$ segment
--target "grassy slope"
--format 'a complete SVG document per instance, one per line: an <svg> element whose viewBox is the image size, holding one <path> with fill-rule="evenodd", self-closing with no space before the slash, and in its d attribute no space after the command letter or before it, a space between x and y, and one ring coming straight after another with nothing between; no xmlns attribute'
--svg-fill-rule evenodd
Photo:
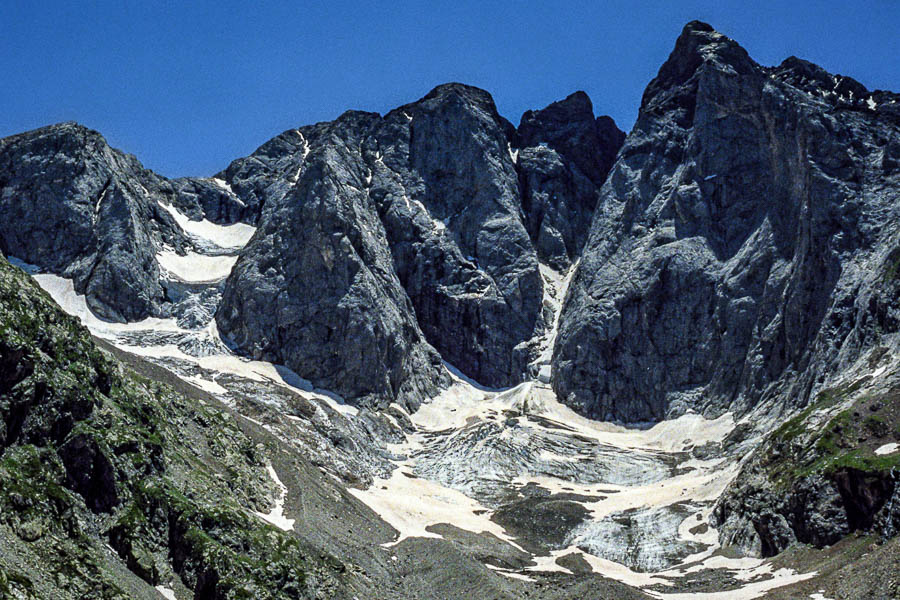
<svg viewBox="0 0 900 600"><path fill-rule="evenodd" d="M774 482L782 489L789 487L798 479L815 474L831 476L842 470L851 469L874 475L883 475L900 466L900 453L878 456L874 451L884 444L900 440L900 389L895 388L875 393L857 393L869 380L865 377L850 385L824 391L817 396L816 401L776 430L768 439L764 463ZM819 425L811 423L811 417L838 406L842 409L831 415Z"/></svg>
<svg viewBox="0 0 900 600"><path fill-rule="evenodd" d="M327 595L339 588L342 566L334 559L303 547L298 539L251 516L249 508L266 512L275 491L265 473L266 449L244 436L229 413L134 373L98 349L78 320L66 315L26 275L0 258L0 596L16 598L123 598L154 597L150 585L177 583L207 598L291 598Z"/></svg>

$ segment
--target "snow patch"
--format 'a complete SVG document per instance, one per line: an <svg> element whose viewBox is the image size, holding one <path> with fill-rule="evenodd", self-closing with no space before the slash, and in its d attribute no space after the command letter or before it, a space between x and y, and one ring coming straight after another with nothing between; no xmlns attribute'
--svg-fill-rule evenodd
<svg viewBox="0 0 900 600"><path fill-rule="evenodd" d="M215 282L224 279L229 275L237 260L237 255L210 256L199 254L195 252L189 252L184 256L179 255L175 251L167 249L158 253L156 257L161 267L184 282L195 283Z"/></svg>
<svg viewBox="0 0 900 600"><path fill-rule="evenodd" d="M501 575L513 579L529 582L534 582L535 580L533 578L521 573L505 570L501 568L491 564L485 562L485 566Z"/></svg>
<svg viewBox="0 0 900 600"><path fill-rule="evenodd" d="M279 495L275 500L275 504L271 511L267 514L253 511L254 514L275 526L285 531L291 531L294 526L295 520L284 517L284 504L288 492L287 488L281 481L272 465L267 465L267 470L270 477L279 489Z"/></svg>
<svg viewBox="0 0 900 600"><path fill-rule="evenodd" d="M443 538L438 534L426 530L430 526L448 522L467 531L490 533L522 550L506 533L504 529L489 518L489 511L479 503L460 492L428 480L412 476L405 464L400 464L389 479L376 479L367 491L348 487L349 492L367 505L399 533L398 538L383 546L392 547L408 537Z"/></svg>
<svg viewBox="0 0 900 600"><path fill-rule="evenodd" d="M889 443L882 446L875 450L875 454L880 456L892 454L898 452L900 449L900 444L896 443Z"/></svg>
<svg viewBox="0 0 900 600"><path fill-rule="evenodd" d="M765 574L770 578L759 581L755 581L735 590L712 592L701 592L667 593L645 590L646 593L653 597L662 600L752 600L760 597L772 590L796 583L804 581L816 576L818 572L798 573L786 568Z"/></svg>
<svg viewBox="0 0 900 600"><path fill-rule="evenodd" d="M878 376L880 376L886 371L887 367L886 365L883 365L870 374L873 379L880 377Z"/></svg>
<svg viewBox="0 0 900 600"><path fill-rule="evenodd" d="M163 332L186 332L183 328L179 327L174 319L147 318L141 321L129 323L119 323L106 321L96 316L88 307L85 296L76 292L72 280L60 277L52 274L40 273L32 275L34 279L66 313L76 317L97 336L109 339L114 338L117 334L145 330L151 330Z"/></svg>
<svg viewBox="0 0 900 600"><path fill-rule="evenodd" d="M154 588L159 592L159 594L167 600L178 600L173 590L162 585L158 585Z"/></svg>
<svg viewBox="0 0 900 600"><path fill-rule="evenodd" d="M214 395L220 396L228 394L228 390L217 383L212 379L207 379L199 376L187 377L186 381L193 384L199 388Z"/></svg>
<svg viewBox="0 0 900 600"><path fill-rule="evenodd" d="M159 202L160 207L167 211L179 225L185 233L202 239L222 248L243 248L256 231L255 227L242 223L238 223L230 225L220 225L207 220L195 221L177 210L174 206Z"/></svg>
<svg viewBox="0 0 900 600"><path fill-rule="evenodd" d="M549 365L552 357L553 348L558 334L559 318L561 311L561 306L572 278L577 268L579 260L575 262L565 274L559 273L547 265L539 264L539 268L543 281L543 306L550 309L554 314L552 326L541 338L541 351L538 357L532 364L538 366L539 373L543 365Z"/></svg>
<svg viewBox="0 0 900 600"><path fill-rule="evenodd" d="M262 361L254 361L230 354L224 354L196 357L185 354L181 349L172 344L159 346L135 346L116 344L123 350L142 356L156 358L175 358L193 363L206 370L236 375L253 381L273 383L295 392L306 392L313 398L326 404L334 410L348 416L358 415L358 408L347 404L337 395L314 387L310 382L304 379L286 367ZM206 382L213 394L211 385L219 385L212 382ZM190 381L197 385L198 381ZM223 339L223 344L228 345Z"/></svg>
<svg viewBox="0 0 900 600"><path fill-rule="evenodd" d="M218 178L212 177L214 178L210 178L210 181L217 186L230 193L234 195L234 192L230 185L225 180Z"/></svg>
<svg viewBox="0 0 900 600"><path fill-rule="evenodd" d="M518 153L518 149L513 149L510 143L508 143L508 152L511 159L514 164L517 160Z"/></svg>

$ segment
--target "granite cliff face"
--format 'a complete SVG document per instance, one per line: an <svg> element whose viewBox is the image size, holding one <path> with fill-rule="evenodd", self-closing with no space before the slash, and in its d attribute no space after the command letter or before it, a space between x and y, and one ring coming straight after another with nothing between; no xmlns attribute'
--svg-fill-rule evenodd
<svg viewBox="0 0 900 600"><path fill-rule="evenodd" d="M226 285L217 320L220 330L250 355L288 365L316 384L364 404L396 399L413 408L424 398L434 394L440 382L440 357L424 340L407 297L393 269L385 231L371 205L365 182L366 175L354 162L353 150L360 146L359 132L374 116L350 112L335 123L307 129L304 138L310 147L293 186L283 197L265 204L257 235L243 251Z"/></svg>
<svg viewBox="0 0 900 600"><path fill-rule="evenodd" d="M522 135L498 114L489 93L459 84L448 84L384 116L349 111L335 121L289 131L266 143L252 156L234 162L221 176L250 205L262 204L259 226L264 233L247 246L227 284L217 320L220 329L254 357L282 362L320 385L352 398L369 398L368 403L423 397L445 382L438 356L481 384L498 388L521 382L536 351L535 338L548 327L543 312L539 257L562 269L578 253L610 157L621 142L610 119L595 121L589 99L583 93L523 118ZM551 251L534 250L544 235L563 244ZM521 156L546 152L553 155L553 166ZM559 148L559 153L537 146L539 138ZM300 255L301 261L285 261L283 257Z"/></svg>
<svg viewBox="0 0 900 600"><path fill-rule="evenodd" d="M562 401L593 417L630 421L657 420L690 409L720 413L730 409L742 413L764 401L802 406L819 383L877 343L896 310L896 299L885 293L879 276L897 249L899 107L896 94L867 91L861 84L793 58L774 68L760 67L737 44L703 23L687 24L670 57L643 95L639 116L604 186L585 249L564 306L553 361L554 387Z"/></svg>

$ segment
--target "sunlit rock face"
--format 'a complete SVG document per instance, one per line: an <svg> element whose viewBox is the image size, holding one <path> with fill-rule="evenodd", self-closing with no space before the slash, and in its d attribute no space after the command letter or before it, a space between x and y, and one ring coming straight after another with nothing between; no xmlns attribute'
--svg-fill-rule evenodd
<svg viewBox="0 0 900 600"><path fill-rule="evenodd" d="M861 84L792 57L773 69L756 64L738 44L698 21L686 26L669 58L644 93L639 116L603 188L586 246L564 307L553 361L554 387L562 401L591 416L632 421L657 420L690 408L719 412L732 407L741 412L768 399L802 405L821 376L849 363L874 344L897 300L884 294L879 272L898 242L896 227L900 106L891 92L869 92Z"/></svg>
<svg viewBox="0 0 900 600"><path fill-rule="evenodd" d="M350 111L333 121L285 132L220 174L232 190L249 195L247 203L260 205L259 234L245 249L225 287L223 303L217 314L218 327L251 356L284 363L322 387L332 389L362 405L383 406L394 400L412 408L446 384L438 356L483 385L502 388L522 381L541 346L536 339L548 329L539 259L565 269L579 252L605 171L621 141L610 118L595 120L589 99L582 93L523 118L522 135L498 113L489 93L463 84L441 85L419 100L381 115ZM558 148L567 174L537 173L531 162L516 161L520 143L522 155L542 150L538 138ZM538 208L535 185L570 186L577 178L579 189L565 202ZM554 223L564 252L558 255L535 249L542 223Z"/></svg>

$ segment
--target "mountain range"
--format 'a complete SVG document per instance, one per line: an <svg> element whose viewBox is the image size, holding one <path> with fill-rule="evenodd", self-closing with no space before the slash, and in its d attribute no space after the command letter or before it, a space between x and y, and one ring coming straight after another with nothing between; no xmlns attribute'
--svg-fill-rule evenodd
<svg viewBox="0 0 900 600"><path fill-rule="evenodd" d="M900 446L900 98L792 56L773 68L758 64L734 41L696 20L685 26L671 54L644 92L636 123L627 135L581 91L520 117L518 127L500 115L489 92L459 83L448 83L384 115L349 110L334 120L287 130L209 178L166 179L77 123L60 123L0 140L0 334L0 595L12 598L655 598L893 598L900 594Z"/></svg>

